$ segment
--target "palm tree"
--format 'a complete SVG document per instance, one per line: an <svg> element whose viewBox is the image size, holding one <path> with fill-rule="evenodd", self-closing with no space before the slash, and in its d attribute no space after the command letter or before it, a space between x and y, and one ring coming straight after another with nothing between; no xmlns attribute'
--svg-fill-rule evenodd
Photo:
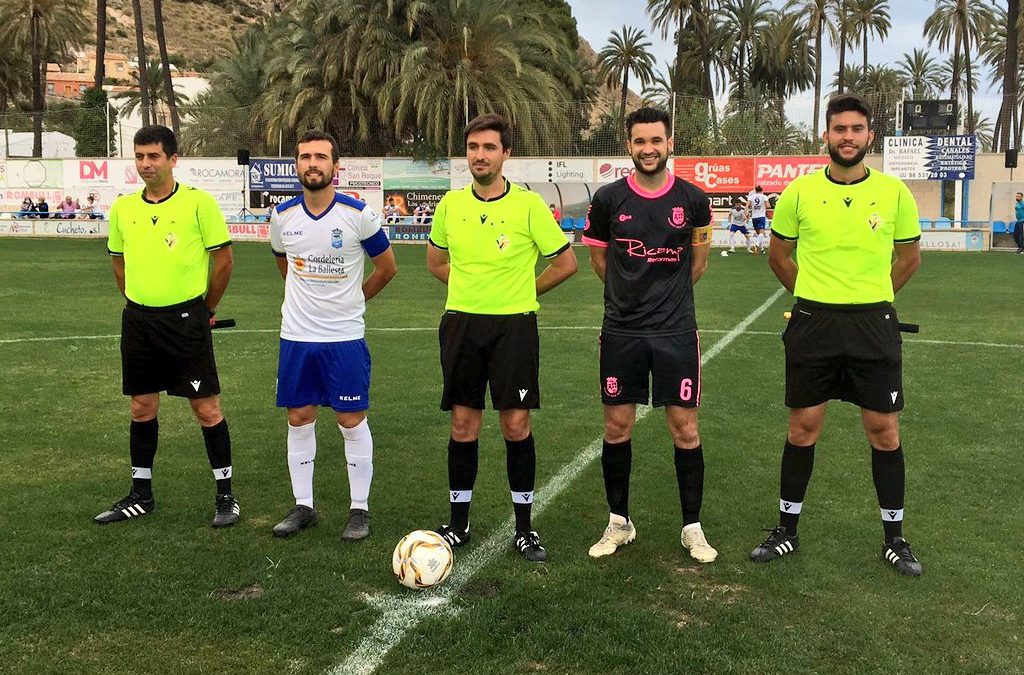
<svg viewBox="0 0 1024 675"><path fill-rule="evenodd" d="M150 98L150 91L147 87L151 80L146 71L147 61L146 57L141 4L140 0L132 0L136 39L138 63L138 73L136 79L140 88L139 93L143 125L153 124L152 108Z"/></svg>
<svg viewBox="0 0 1024 675"><path fill-rule="evenodd" d="M817 59L807 35L803 29L801 18L794 14L785 14L769 30L762 32L758 37L750 73L750 82L755 84L773 97L780 123L786 123L784 104L791 96L812 86L814 78L814 63Z"/></svg>
<svg viewBox="0 0 1024 675"><path fill-rule="evenodd" d="M97 0L96 51L95 49L94 89L101 89L105 75L106 24L107 20L106 0Z"/></svg>
<svg viewBox="0 0 1024 675"><path fill-rule="evenodd" d="M88 26L84 16L84 0L23 0L19 2L10 2L0 5L0 38L7 48L27 50L30 56L32 85L33 133L33 157L42 157L43 114L45 107L45 82L46 62L48 57L58 58L66 49L79 46Z"/></svg>
<svg viewBox="0 0 1024 675"><path fill-rule="evenodd" d="M980 112L974 112L975 116L970 125L974 132L977 138L978 148L979 152L987 153L993 151L993 143L994 139L992 122L987 118L981 116Z"/></svg>
<svg viewBox="0 0 1024 675"><path fill-rule="evenodd" d="M177 135L180 131L180 123L172 77L164 29L164 25L162 13L162 0L153 0L154 12L155 30L157 37L161 65L164 78L164 91L169 111L173 131Z"/></svg>
<svg viewBox="0 0 1024 675"><path fill-rule="evenodd" d="M635 74L640 82L641 86L645 86L654 79L654 71L655 59L648 49L653 45L647 40L644 32L636 28L623 25L620 32L613 30L607 44L598 54L599 78L605 82L607 86L612 87L617 85L621 86L621 95L619 119L624 121L628 90L629 78L631 73Z"/></svg>
<svg viewBox="0 0 1024 675"><path fill-rule="evenodd" d="M959 88L961 83L960 64L962 55L967 81L975 81L972 72L971 57L973 46L979 46L982 36L988 32L993 22L992 9L985 3L966 0L936 0L936 10L925 20L923 32L930 45L937 42L940 50L947 51L952 43L951 80L951 97L955 103L959 103ZM965 118L968 133L972 133L973 115L973 91L968 86L967 97L967 114Z"/></svg>
<svg viewBox="0 0 1024 675"><path fill-rule="evenodd" d="M5 115L10 104L14 103L20 98L29 95L32 90L29 63L23 50L10 49L0 52L0 125L4 127L5 143L5 153L9 153L9 133L11 125L6 119Z"/></svg>
<svg viewBox="0 0 1024 675"><path fill-rule="evenodd" d="M1018 0L1007 0L1007 9L1004 22L1001 22L1006 36L1005 47L1005 58L1003 66L1002 107L997 123L999 134L998 139L998 151L1003 151L1010 148L1010 110L1014 109L1018 94L1019 42L1020 5Z"/></svg>
<svg viewBox="0 0 1024 675"><path fill-rule="evenodd" d="M138 85L121 94L117 99L124 102L120 105L119 113L122 118L129 116L147 104L143 99L143 92L148 92L150 104L157 103L157 105L152 105L150 121L143 120L145 124L169 124L169 108L161 111L158 102L167 100L166 87L166 78L161 64L154 58L144 68L139 70L138 74L133 74L134 83ZM179 94L178 98L184 103L190 102L187 96ZM139 79L144 73L148 81L144 82Z"/></svg>
<svg viewBox="0 0 1024 675"><path fill-rule="evenodd" d="M838 37L835 43L839 48L839 56L837 72L837 92L840 94L844 93L846 82L846 49L851 39L851 25L848 15L849 7L853 0L834 0L836 4L836 29Z"/></svg>
<svg viewBox="0 0 1024 675"><path fill-rule="evenodd" d="M837 41L837 33L832 22L833 10L833 0L789 0L784 10L785 14L794 14L802 18L803 24L814 38L813 50L818 57L815 61L813 127L812 138L819 138L819 124L821 97L821 71L822 39L823 33L827 31L833 43Z"/></svg>
<svg viewBox="0 0 1024 675"><path fill-rule="evenodd" d="M907 82L908 96L915 99L921 99L930 98L943 89L943 82L938 62L927 52L922 49L915 48L911 53L904 53L902 58L897 64L896 69Z"/></svg>
<svg viewBox="0 0 1024 675"><path fill-rule="evenodd" d="M736 93L741 102L745 97L745 87L755 42L760 38L761 33L769 28L777 17L768 0L725 0L722 6L722 24L732 36L732 47L729 59L733 79L736 84Z"/></svg>
<svg viewBox="0 0 1024 675"><path fill-rule="evenodd" d="M847 8L849 21L852 27L851 38L861 38L863 53L862 72L866 74L868 67L868 45L869 37L873 34L880 38L885 38L891 26L889 11L887 0L852 0Z"/></svg>

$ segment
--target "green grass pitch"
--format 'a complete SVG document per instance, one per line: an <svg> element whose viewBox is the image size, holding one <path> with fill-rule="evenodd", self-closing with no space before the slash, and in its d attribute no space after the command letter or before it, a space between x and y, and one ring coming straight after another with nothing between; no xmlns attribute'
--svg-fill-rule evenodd
<svg viewBox="0 0 1024 675"><path fill-rule="evenodd" d="M931 253L896 303L902 319L923 326L904 343L907 408L901 420L908 467L907 536L926 569L921 579L902 578L881 559L881 531L867 447L855 408L835 402L830 409L803 515L800 553L763 567L748 562L747 554L776 520L779 461L784 434L782 316L791 301L784 295L704 367L701 418L707 473L702 523L721 557L709 567L692 564L679 544L680 515L664 414L654 410L635 430L631 505L639 539L614 557L593 562L586 553L607 522L599 462L590 463L535 522L551 554L547 565L527 565L506 545L444 605L405 632L377 669L384 673L834 673L895 672L1004 673L1024 671L1024 586L1021 582L1022 370L1024 343L1018 297L1024 262L1013 255ZM0 409L0 671L16 673L314 673L331 669L359 647L383 609L365 600L411 597L390 575L391 550L403 533L445 522L447 417L439 410L438 324L444 289L426 272L422 246L397 246L399 276L369 306L367 335L374 361L370 421L376 445L372 537L354 546L339 541L348 505L341 437L327 413L320 418L316 489L321 524L291 540L274 540L270 529L292 506L285 457L285 419L273 403L282 284L267 245L236 244L236 271L219 313L239 326L215 335L242 519L229 531L212 530L213 484L198 428L182 400L164 398L154 478L157 511L143 520L98 527L91 518L128 490L128 402L120 393L118 333L121 306L102 241L4 239L0 241ZM542 299L542 409L534 416L539 487L602 434L596 360L602 291L579 248L580 273ZM705 352L771 296L778 286L763 257L714 255L695 293ZM456 571L511 514L500 431L491 411L486 414L473 510L474 541L456 554Z"/></svg>

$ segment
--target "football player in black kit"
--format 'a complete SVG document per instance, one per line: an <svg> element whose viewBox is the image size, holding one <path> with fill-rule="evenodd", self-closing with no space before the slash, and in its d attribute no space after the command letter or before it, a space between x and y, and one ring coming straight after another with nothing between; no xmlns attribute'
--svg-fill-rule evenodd
<svg viewBox="0 0 1024 675"><path fill-rule="evenodd" d="M666 170L672 143L668 113L647 107L631 113L626 120L627 148L637 172L599 189L594 195L582 240L590 247L591 266L604 283L605 310L600 339L600 378L605 425L602 464L610 517L602 538L588 550L591 557L607 556L635 539L636 529L629 517L628 498L632 454L631 439L638 403L664 407L672 442L683 520L681 543L695 560L706 564L715 560L718 552L708 544L699 521L703 489L704 465L697 413L701 392L700 353L692 289L707 267L712 225L709 198L699 189Z"/></svg>

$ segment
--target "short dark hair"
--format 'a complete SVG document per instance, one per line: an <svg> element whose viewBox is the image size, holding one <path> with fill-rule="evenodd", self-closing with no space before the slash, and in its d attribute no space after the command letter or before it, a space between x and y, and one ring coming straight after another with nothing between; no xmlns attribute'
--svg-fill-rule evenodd
<svg viewBox="0 0 1024 675"><path fill-rule="evenodd" d="M340 155L340 150L337 142L334 137L330 134L320 130L307 130L298 138L295 148L295 157L298 158L299 150L299 145L304 143L321 140L330 142L331 148L332 162L336 163Z"/></svg>
<svg viewBox="0 0 1024 675"><path fill-rule="evenodd" d="M178 153L178 145L176 137L172 130L162 125L149 125L143 127L136 132L133 139L134 146L156 144L160 144L168 158Z"/></svg>
<svg viewBox="0 0 1024 675"><path fill-rule="evenodd" d="M755 192L760 193L764 192L763 191L763 187L759 185L755 187Z"/></svg>
<svg viewBox="0 0 1024 675"><path fill-rule="evenodd" d="M872 121L872 111L871 107L866 100L859 96L852 94L841 94L832 97L829 101L826 108L826 126L830 125L831 117L835 114L846 112L858 112L864 115L867 119L869 127Z"/></svg>
<svg viewBox="0 0 1024 675"><path fill-rule="evenodd" d="M631 132L632 128L635 124L654 123L660 122L664 124L666 134L671 135L671 120L669 114L665 111L660 109L649 107L644 107L634 111L627 116L625 123L625 128L627 133L627 137L631 139Z"/></svg>
<svg viewBox="0 0 1024 675"><path fill-rule="evenodd" d="M464 142L468 142L468 138L471 133L484 130L490 130L498 132L503 150L511 149L512 145L512 129L509 123L500 114L494 113L487 113L479 115L471 120L464 129Z"/></svg>

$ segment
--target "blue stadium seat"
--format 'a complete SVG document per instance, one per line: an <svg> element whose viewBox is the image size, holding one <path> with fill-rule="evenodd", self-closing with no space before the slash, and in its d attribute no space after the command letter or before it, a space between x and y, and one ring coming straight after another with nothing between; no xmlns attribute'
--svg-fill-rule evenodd
<svg viewBox="0 0 1024 675"><path fill-rule="evenodd" d="M941 217L936 220L934 224L936 229L952 229L952 222L949 218Z"/></svg>
<svg viewBox="0 0 1024 675"><path fill-rule="evenodd" d="M922 219L918 222L920 222L920 226L922 230L927 230L932 229L933 225L932 221L927 219Z"/></svg>
<svg viewBox="0 0 1024 675"><path fill-rule="evenodd" d="M992 225L992 231L994 234L1005 233L1007 230L1006 223L1003 221L993 221L991 225Z"/></svg>
<svg viewBox="0 0 1024 675"><path fill-rule="evenodd" d="M575 225L574 219L571 217L563 217L560 223L560 226L563 231L571 231L574 229Z"/></svg>
<svg viewBox="0 0 1024 675"><path fill-rule="evenodd" d="M586 217L580 217L575 220L575 229L581 231L585 229L586 223Z"/></svg>

